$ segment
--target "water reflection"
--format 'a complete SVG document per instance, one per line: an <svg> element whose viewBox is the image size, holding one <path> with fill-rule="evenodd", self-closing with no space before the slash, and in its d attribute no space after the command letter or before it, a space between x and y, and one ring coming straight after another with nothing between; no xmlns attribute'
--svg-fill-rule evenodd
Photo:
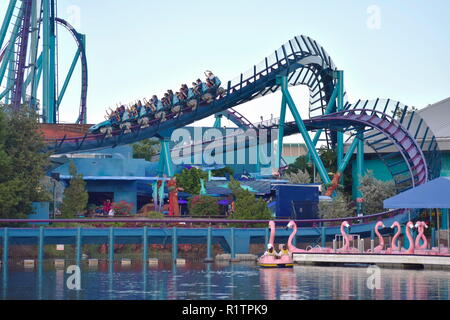
<svg viewBox="0 0 450 320"><path fill-rule="evenodd" d="M434 299L447 300L449 296L450 271L380 269L380 287L372 290L367 286L369 274L366 267L320 267L296 266L292 269L262 269L253 264L208 264L188 262L185 266L162 262L155 266L149 266L135 260L131 266L121 266L119 262L111 266L105 261L100 261L97 268L82 267L82 290L75 292L67 289L66 282L69 275L63 270L56 270L51 266L39 267L29 270L15 264L10 265L7 276L3 276L1 293L4 299L150 299L154 300L167 299L218 299L255 299L272 300L331 299L350 300L354 299L399 300L419 300Z"/></svg>

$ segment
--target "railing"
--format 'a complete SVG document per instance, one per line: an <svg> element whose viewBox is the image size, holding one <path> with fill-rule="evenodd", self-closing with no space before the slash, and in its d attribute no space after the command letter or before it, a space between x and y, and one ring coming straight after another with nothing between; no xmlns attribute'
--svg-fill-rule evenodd
<svg viewBox="0 0 450 320"><path fill-rule="evenodd" d="M157 223L162 224L191 224L195 223L202 224L241 224L245 225L267 223L272 220L254 220L223 219L187 218L168 218L164 219L136 218L101 218L99 219L85 218L83 219L0 219L0 224L33 223L132 223L153 224ZM293 220L298 224L308 224L337 223L345 221L352 222L350 221L367 222L371 220L391 217L404 212L403 208L371 215L352 217L328 219L307 219ZM277 219L273 220L276 223L285 223L293 219L285 218L287 219Z"/></svg>

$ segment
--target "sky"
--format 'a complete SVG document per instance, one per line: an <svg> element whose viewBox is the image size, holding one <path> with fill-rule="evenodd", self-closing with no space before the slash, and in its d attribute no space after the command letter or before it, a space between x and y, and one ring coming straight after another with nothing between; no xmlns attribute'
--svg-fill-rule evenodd
<svg viewBox="0 0 450 320"><path fill-rule="evenodd" d="M301 34L310 36L326 49L339 69L344 70L346 90L351 102L359 99L388 98L421 108L450 96L450 20L448 16L450 5L449 0L318 0L268 1L262 0L192 1L116 0L58 0L58 15L67 20L87 36L87 54L89 74L88 123L97 123L104 120L105 109L155 94L160 95L168 89L178 89L181 83L189 83L201 76L206 69L212 70L224 83L252 67L293 37ZM236 109L253 122L279 115L281 96L277 93L240 106ZM77 118L81 80L78 66L61 107L60 121L72 122ZM60 86L69 67L76 48L73 39L63 30L59 30L59 56ZM302 117L307 117L308 101L307 88L297 87L291 90ZM195 125L212 126L214 118L201 120ZM0 17L4 16L8 0L0 2Z"/></svg>

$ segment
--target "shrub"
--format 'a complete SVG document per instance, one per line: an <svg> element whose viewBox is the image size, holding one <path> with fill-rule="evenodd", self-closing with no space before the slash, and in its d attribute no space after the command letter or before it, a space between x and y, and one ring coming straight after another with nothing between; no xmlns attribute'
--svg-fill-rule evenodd
<svg viewBox="0 0 450 320"><path fill-rule="evenodd" d="M62 218L74 218L78 214L84 213L86 209L88 202L88 194L85 187L86 183L83 179L83 175L78 173L76 168L72 160L69 165L69 172L72 177L70 181L70 186L65 189L63 201L61 207Z"/></svg>
<svg viewBox="0 0 450 320"><path fill-rule="evenodd" d="M189 211L190 215L195 216L216 216L220 214L220 209L216 198L209 196L195 196L190 198L188 204Z"/></svg>
<svg viewBox="0 0 450 320"><path fill-rule="evenodd" d="M337 192L337 195L330 201L323 201L319 202L319 215L321 219L327 219L342 218L352 216L352 210L349 209L349 204L347 199L342 192Z"/></svg>
<svg viewBox="0 0 450 320"><path fill-rule="evenodd" d="M268 207L266 202L260 198L256 198L256 196L249 191L243 189L238 181L231 179L229 186L233 193L235 200L235 212L229 216L229 219L244 220L269 220L273 218L272 213ZM256 224L255 227L267 226L266 225Z"/></svg>
<svg viewBox="0 0 450 320"><path fill-rule="evenodd" d="M364 200L363 205L363 209L364 213L368 215L377 213L385 211L382 201L393 196L396 194L395 184L392 181L386 182L376 179L371 171L370 172L361 178L361 184L359 188L362 194Z"/></svg>
<svg viewBox="0 0 450 320"><path fill-rule="evenodd" d="M111 207L114 211L116 215L130 215L132 210L133 206L132 204L122 200L122 201L117 202L113 202Z"/></svg>
<svg viewBox="0 0 450 320"><path fill-rule="evenodd" d="M195 167L188 169L184 169L180 174L176 174L177 182L177 187L183 188L185 192L186 192L192 195L196 195L200 194L201 188L201 184L200 179L204 179L206 181L208 177L208 174L200 169L194 168Z"/></svg>

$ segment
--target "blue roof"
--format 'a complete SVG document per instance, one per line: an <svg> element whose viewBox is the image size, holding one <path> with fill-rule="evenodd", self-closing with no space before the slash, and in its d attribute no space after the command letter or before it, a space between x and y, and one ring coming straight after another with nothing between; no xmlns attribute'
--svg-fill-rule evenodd
<svg viewBox="0 0 450 320"><path fill-rule="evenodd" d="M417 209L450 208L450 177L440 177L417 187L408 190L388 199L384 200L384 208L389 209L405 208L406 209Z"/></svg>
<svg viewBox="0 0 450 320"><path fill-rule="evenodd" d="M271 182L263 180L257 180L253 181L251 180L249 181L239 181L242 188L247 190L258 195L265 195L271 193ZM206 184L206 189L208 194L224 195L228 195L232 193L228 187L229 181L207 181Z"/></svg>

